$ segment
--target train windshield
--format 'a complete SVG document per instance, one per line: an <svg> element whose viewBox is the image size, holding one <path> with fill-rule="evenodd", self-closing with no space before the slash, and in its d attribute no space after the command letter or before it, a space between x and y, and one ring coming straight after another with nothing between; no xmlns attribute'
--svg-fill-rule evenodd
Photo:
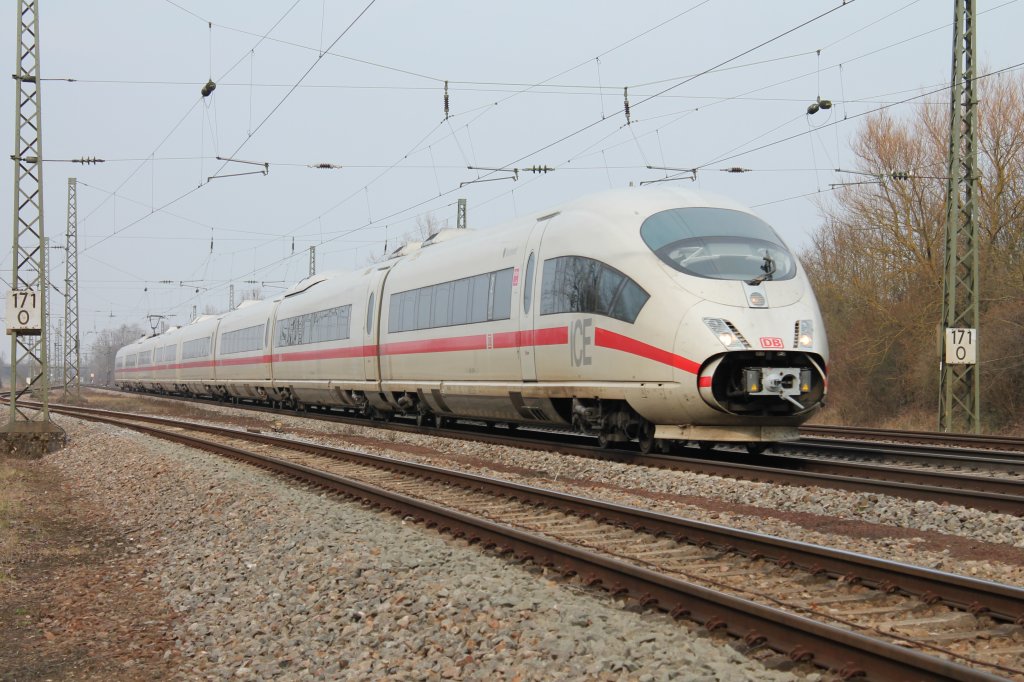
<svg viewBox="0 0 1024 682"><path fill-rule="evenodd" d="M680 272L699 277L724 280L742 280L758 283L768 280L785 280L794 277L796 270L795 259L772 228L765 222L750 214L734 210L702 207L673 209L660 212L648 217L641 226L641 236L649 248L664 262Z"/></svg>

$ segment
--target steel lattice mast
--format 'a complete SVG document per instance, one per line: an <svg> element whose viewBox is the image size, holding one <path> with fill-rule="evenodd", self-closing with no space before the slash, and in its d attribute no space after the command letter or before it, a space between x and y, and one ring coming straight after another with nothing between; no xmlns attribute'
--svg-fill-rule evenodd
<svg viewBox="0 0 1024 682"><path fill-rule="evenodd" d="M12 158L15 164L12 288L16 290L32 290L41 296L40 307L45 310L46 295L43 246L43 207L41 109L39 85L39 20L36 0L18 0L17 68L14 78L16 84L15 149ZM44 324L39 334L11 333L11 376L12 386L9 431L31 431L18 428L20 422L49 424L46 329ZM18 407L18 398L30 391L36 392L42 403L42 410L28 412ZM28 372L26 386L17 390L17 371L20 362Z"/></svg>
<svg viewBox="0 0 1024 682"><path fill-rule="evenodd" d="M80 398L80 354L78 283L77 234L77 178L68 178L68 185L66 252L64 337L63 352L63 385L66 399L73 395L75 399Z"/></svg>
<svg viewBox="0 0 1024 682"><path fill-rule="evenodd" d="M976 43L975 0L955 0L955 14L951 95L943 298L942 305L942 326L946 329L970 329L977 333L979 321L978 236L976 209L977 152L975 141L977 122L976 100L974 90L975 71L974 50ZM979 432L980 428L980 376L976 356L971 364L951 364L944 350L940 355L940 389L939 428L943 431Z"/></svg>

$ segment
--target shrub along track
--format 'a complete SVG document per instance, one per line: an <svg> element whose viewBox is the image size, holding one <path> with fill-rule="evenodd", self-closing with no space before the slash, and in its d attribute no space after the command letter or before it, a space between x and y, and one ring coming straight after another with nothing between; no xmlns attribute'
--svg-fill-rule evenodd
<svg viewBox="0 0 1024 682"><path fill-rule="evenodd" d="M152 417L53 406L55 412L120 425L245 461L358 499L517 557L528 559L594 585L703 624L710 631L722 629L741 639L752 652L764 646L849 676L862 671L877 679L987 680L1007 675L1024 680L1024 627L1024 590L830 549L702 523L444 469L239 430Z"/></svg>

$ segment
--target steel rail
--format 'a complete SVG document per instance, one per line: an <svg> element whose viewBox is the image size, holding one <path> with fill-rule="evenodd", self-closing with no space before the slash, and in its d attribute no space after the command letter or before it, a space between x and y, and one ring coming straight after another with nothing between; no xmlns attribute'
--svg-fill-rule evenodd
<svg viewBox="0 0 1024 682"><path fill-rule="evenodd" d="M874 480L897 483L914 484L923 486L983 493L997 493L1018 498L1024 504L1024 478L1004 478L902 467L894 464L884 464L868 461L846 461L826 459L810 456L783 454L772 454L759 456L757 466L765 466L775 470L791 470L809 474L828 474L847 478L868 477ZM875 454L875 450L859 450L870 456ZM1023 464L1017 464L1017 470L1021 470ZM1017 513L1024 513L1023 507ZM708 461L718 461L715 457Z"/></svg>
<svg viewBox="0 0 1024 682"><path fill-rule="evenodd" d="M988 449L961 448L944 445L933 445L909 443L890 443L844 438L840 439L808 436L803 436L797 441L784 444L782 448L835 453L839 455L846 453L853 455L865 455L870 457L941 465L970 467L981 466L992 470L1024 471L1024 452Z"/></svg>
<svg viewBox="0 0 1024 682"><path fill-rule="evenodd" d="M857 436L865 439L894 441L902 443L908 441L920 444L944 444L965 445L982 449L1003 446L1011 450L1024 451L1024 438L1007 436L921 431L905 431L864 427L805 424L799 428L802 435L836 438L847 438Z"/></svg>
<svg viewBox="0 0 1024 682"><path fill-rule="evenodd" d="M82 411L77 416L133 429L182 444L221 454L359 499L368 504L412 517L417 521L492 548L560 570L564 575L580 575L587 584L598 586L614 594L627 594L640 602L704 624L708 630L723 629L752 646L766 645L797 660L812 660L818 666L838 671L843 678L867 673L882 679L899 679L995 682L1004 678L956 663L734 596L728 595L608 556L483 519L405 495L287 461L181 433L173 433L139 423L136 414L126 419ZM232 437L258 434L232 430ZM807 648L808 638L814 640L814 651ZM280 438L291 448L297 442ZM182 428L180 420L172 426Z"/></svg>

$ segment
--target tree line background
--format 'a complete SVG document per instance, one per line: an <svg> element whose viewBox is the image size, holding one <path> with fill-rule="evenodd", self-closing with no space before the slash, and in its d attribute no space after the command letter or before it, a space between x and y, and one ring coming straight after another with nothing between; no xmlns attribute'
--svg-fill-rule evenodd
<svg viewBox="0 0 1024 682"><path fill-rule="evenodd" d="M933 430L937 427L939 379L939 333L943 280L949 126L949 102L936 99L918 104L906 118L897 119L884 111L869 117L856 134L851 148L857 160L854 170L883 176L876 184L866 176L853 176L870 182L839 187L820 207L822 222L801 258L811 278L826 324L831 348L829 406L817 420L822 422ZM982 387L982 423L984 432L1024 432L1024 346L1024 80L1019 76L1002 74L975 82L979 100L976 139L979 173L977 207L980 288L979 365ZM908 179L894 179L890 174L908 172Z"/></svg>
<svg viewBox="0 0 1024 682"><path fill-rule="evenodd" d="M903 119L883 111L867 118L851 142L857 171L881 177L876 183L868 176L852 176L863 183L840 187L819 206L822 221L801 258L811 278L828 330L831 357L829 403L817 422L931 430L937 428L939 331L942 294L949 111L949 101L938 98L921 102ZM977 208L980 246L980 324L979 341L983 429L987 432L1024 432L1024 212L1024 78L1005 74L976 81L979 99L977 136L979 181ZM102 332L92 347L88 371L95 372L96 383L111 382L114 352L144 333L139 325L127 325ZM893 173L908 173L906 180L892 177ZM429 224L421 232L437 231Z"/></svg>

